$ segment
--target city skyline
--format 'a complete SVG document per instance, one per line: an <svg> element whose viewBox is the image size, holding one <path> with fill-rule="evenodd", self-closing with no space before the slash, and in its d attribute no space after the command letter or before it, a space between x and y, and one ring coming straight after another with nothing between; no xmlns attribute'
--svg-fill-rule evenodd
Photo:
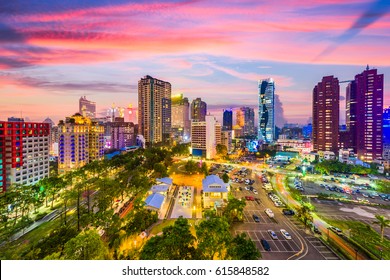
<svg viewBox="0 0 390 280"><path fill-rule="evenodd" d="M38 1L30 1L31 5L24 5L22 0L1 5L0 88L2 99L0 119L5 120L10 116L27 117L33 121L41 121L49 116L55 122L77 112L77 98L84 96L97 103L97 117L105 113L112 103L125 107L128 103L137 104L137 81L146 74L172 83L172 95L181 92L190 100L200 97L212 108L222 113L223 108L247 106L257 107L257 81L272 76L277 86L276 91L283 106L285 118L290 122L306 123L311 114L311 103L301 101L310 100L313 86L324 76L333 75L341 81L353 79L356 73L362 72L367 64L386 76L390 74L390 59L386 52L389 41L387 32L390 25L389 4L385 0L341 3L325 1L280 1L277 14L271 3L261 3L257 1L213 3L201 1L170 1L130 3L126 1L70 1L60 4ZM390 106L390 96L385 95L384 107ZM390 89L390 83L385 78L384 93ZM340 87L341 100L345 98L345 87ZM345 114L340 111L341 123Z"/></svg>

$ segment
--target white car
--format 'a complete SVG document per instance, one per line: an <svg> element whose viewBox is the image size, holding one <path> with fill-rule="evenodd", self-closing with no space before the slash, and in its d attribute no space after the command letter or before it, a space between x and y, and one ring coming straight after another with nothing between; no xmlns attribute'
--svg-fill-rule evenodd
<svg viewBox="0 0 390 280"><path fill-rule="evenodd" d="M268 230L268 232L270 235L272 239L277 240L278 238L278 237L274 231L270 230Z"/></svg>
<svg viewBox="0 0 390 280"><path fill-rule="evenodd" d="M274 218L274 214L271 209L267 208L266 210L265 208L265 212L270 218Z"/></svg>
<svg viewBox="0 0 390 280"><path fill-rule="evenodd" d="M258 194L257 190L253 189L253 193L257 195Z"/></svg>
<svg viewBox="0 0 390 280"><path fill-rule="evenodd" d="M291 235L284 229L282 229L280 230L281 234L286 238L284 239L288 239L288 240L292 239Z"/></svg>

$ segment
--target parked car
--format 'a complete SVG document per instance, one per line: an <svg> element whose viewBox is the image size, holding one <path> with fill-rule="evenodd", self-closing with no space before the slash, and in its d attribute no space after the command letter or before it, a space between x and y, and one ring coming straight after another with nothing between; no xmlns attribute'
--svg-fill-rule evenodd
<svg viewBox="0 0 390 280"><path fill-rule="evenodd" d="M258 193L256 189L253 189L253 193L257 195Z"/></svg>
<svg viewBox="0 0 390 280"><path fill-rule="evenodd" d="M267 208L266 210L265 208L265 212L270 218L274 218L274 214L271 209Z"/></svg>
<svg viewBox="0 0 390 280"><path fill-rule="evenodd" d="M295 214L293 210L292 209L288 209L286 208L282 210L282 211L284 215L291 215L291 216Z"/></svg>
<svg viewBox="0 0 390 280"><path fill-rule="evenodd" d="M253 214L253 220L258 223L259 221L260 223L260 219L257 215Z"/></svg>
<svg viewBox="0 0 390 280"><path fill-rule="evenodd" d="M341 229L340 229L336 227L332 226L328 229L330 229L336 233L336 234L341 235L343 234Z"/></svg>
<svg viewBox="0 0 390 280"><path fill-rule="evenodd" d="M270 235L272 239L277 240L278 238L278 237L274 231L270 230L268 230L268 232Z"/></svg>
<svg viewBox="0 0 390 280"><path fill-rule="evenodd" d="M292 239L291 235L284 229L281 229L280 231L283 236L287 239L290 240L288 239Z"/></svg>
<svg viewBox="0 0 390 280"><path fill-rule="evenodd" d="M249 201L254 201L254 197L250 196L245 196L245 199Z"/></svg>
<svg viewBox="0 0 390 280"><path fill-rule="evenodd" d="M317 234L321 235L321 233L318 228L319 227L313 226L313 232Z"/></svg>
<svg viewBox="0 0 390 280"><path fill-rule="evenodd" d="M269 244L265 239L262 239L260 240L263 247L266 251L270 251L271 249L270 245Z"/></svg>

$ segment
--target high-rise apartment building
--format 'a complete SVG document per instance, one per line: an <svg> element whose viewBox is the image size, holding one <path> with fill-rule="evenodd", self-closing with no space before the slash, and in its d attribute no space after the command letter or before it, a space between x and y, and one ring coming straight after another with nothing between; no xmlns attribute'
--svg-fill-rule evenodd
<svg viewBox="0 0 390 280"><path fill-rule="evenodd" d="M254 126L255 120L254 113L254 109L249 107L241 107L240 110L242 113L244 119L243 132L244 136L252 136L256 134L255 131L255 124Z"/></svg>
<svg viewBox="0 0 390 280"><path fill-rule="evenodd" d="M82 116L90 118L96 118L96 103L92 101L87 100L85 95L79 99L79 112Z"/></svg>
<svg viewBox="0 0 390 280"><path fill-rule="evenodd" d="M143 77L138 83L138 116L139 132L144 138L147 145L151 145L162 142L166 143L170 141L171 125L171 84L167 82L148 76Z"/></svg>
<svg viewBox="0 0 390 280"><path fill-rule="evenodd" d="M233 148L232 142L233 136L233 130L223 130L221 136L221 144L225 145L227 148L228 153L232 152Z"/></svg>
<svg viewBox="0 0 390 280"><path fill-rule="evenodd" d="M188 99L184 97L182 93L171 98L172 104L172 131L175 139L179 139L180 142L189 142L190 138L191 123L189 115L189 109L190 105Z"/></svg>
<svg viewBox="0 0 390 280"><path fill-rule="evenodd" d="M232 109L224 109L223 112L223 125L222 129L225 131L226 130L232 130L233 126L233 113Z"/></svg>
<svg viewBox="0 0 390 280"><path fill-rule="evenodd" d="M20 118L9 118L8 121L0 121L0 192L4 191L13 184L30 185L35 183L44 178L49 176L49 149L50 127L49 123L25 122Z"/></svg>
<svg viewBox="0 0 390 280"><path fill-rule="evenodd" d="M383 143L383 129L382 125L383 119L383 96L384 74L377 74L377 69L370 69L367 65L367 69L360 74L356 75L354 80L348 85L346 94L347 118L347 127L351 140L351 144L359 159L366 161L371 161L382 157Z"/></svg>
<svg viewBox="0 0 390 280"><path fill-rule="evenodd" d="M331 151L337 154L338 152L339 128L339 80L332 76L326 76L313 88L313 125L312 123L313 147L314 151Z"/></svg>
<svg viewBox="0 0 390 280"><path fill-rule="evenodd" d="M135 124L131 122L125 122L123 118L116 118L114 122L110 123L111 131L111 148L116 149L121 149L127 147L134 146L136 143Z"/></svg>
<svg viewBox="0 0 390 280"><path fill-rule="evenodd" d="M214 158L216 154L216 145L221 143L221 125L217 121L215 117L210 115L205 116L205 121L192 122L191 129L191 139L192 155L195 156L204 157L208 159Z"/></svg>
<svg viewBox="0 0 390 280"><path fill-rule="evenodd" d="M59 146L58 169L59 174L62 174L70 170L81 167L90 162L102 159L104 155L104 127L97 122L93 121L89 118L84 117L79 114L76 114L71 117L67 117L65 121L61 120L58 125L59 131Z"/></svg>
<svg viewBox="0 0 390 280"><path fill-rule="evenodd" d="M258 134L258 140L264 143L270 143L274 142L275 138L275 106L274 102L275 88L275 84L272 78L268 78L270 79L265 79L258 82L259 104L258 117L259 115Z"/></svg>
<svg viewBox="0 0 390 280"><path fill-rule="evenodd" d="M205 119L207 112L207 104L199 98L197 98L193 100L191 104L191 120L194 121L205 121Z"/></svg>

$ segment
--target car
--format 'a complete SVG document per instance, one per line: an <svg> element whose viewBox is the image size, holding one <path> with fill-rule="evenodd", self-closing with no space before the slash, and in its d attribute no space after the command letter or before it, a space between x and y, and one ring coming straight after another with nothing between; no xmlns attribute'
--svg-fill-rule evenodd
<svg viewBox="0 0 390 280"><path fill-rule="evenodd" d="M253 189L253 193L257 195L258 194L257 190Z"/></svg>
<svg viewBox="0 0 390 280"><path fill-rule="evenodd" d="M261 204L261 200L259 198L255 198L256 203L260 205Z"/></svg>
<svg viewBox="0 0 390 280"><path fill-rule="evenodd" d="M245 190L249 191L249 187L245 186Z"/></svg>
<svg viewBox="0 0 390 280"><path fill-rule="evenodd" d="M318 234L321 235L321 233L318 228L319 227L313 226L313 232Z"/></svg>
<svg viewBox="0 0 390 280"><path fill-rule="evenodd" d="M267 208L266 210L265 208L265 212L270 218L274 218L274 214L271 209Z"/></svg>
<svg viewBox="0 0 390 280"><path fill-rule="evenodd" d="M271 249L270 245L269 244L265 239L261 239L260 241L263 247L266 251L270 251Z"/></svg>
<svg viewBox="0 0 390 280"><path fill-rule="evenodd" d="M288 209L286 208L282 210L282 211L284 215L291 215L291 216L295 214L293 210L292 209Z"/></svg>
<svg viewBox="0 0 390 280"><path fill-rule="evenodd" d="M258 223L259 221L260 223L260 219L257 215L253 214L253 216L252 216L254 221Z"/></svg>
<svg viewBox="0 0 390 280"><path fill-rule="evenodd" d="M332 226L328 229L330 229L336 233L336 234L341 235L343 234L341 229L340 229L336 227Z"/></svg>
<svg viewBox="0 0 390 280"><path fill-rule="evenodd" d="M254 201L254 197L250 196L245 196L245 199L249 201Z"/></svg>
<svg viewBox="0 0 390 280"><path fill-rule="evenodd" d="M274 204L276 207L284 207L285 206L282 202L278 201L275 201Z"/></svg>
<svg viewBox="0 0 390 280"><path fill-rule="evenodd" d="M288 239L288 240L292 239L291 235L284 229L280 229L281 234L286 238L284 239Z"/></svg>
<svg viewBox="0 0 390 280"><path fill-rule="evenodd" d="M278 238L278 237L274 231L270 230L268 230L268 232L270 235L272 239L277 240Z"/></svg>

